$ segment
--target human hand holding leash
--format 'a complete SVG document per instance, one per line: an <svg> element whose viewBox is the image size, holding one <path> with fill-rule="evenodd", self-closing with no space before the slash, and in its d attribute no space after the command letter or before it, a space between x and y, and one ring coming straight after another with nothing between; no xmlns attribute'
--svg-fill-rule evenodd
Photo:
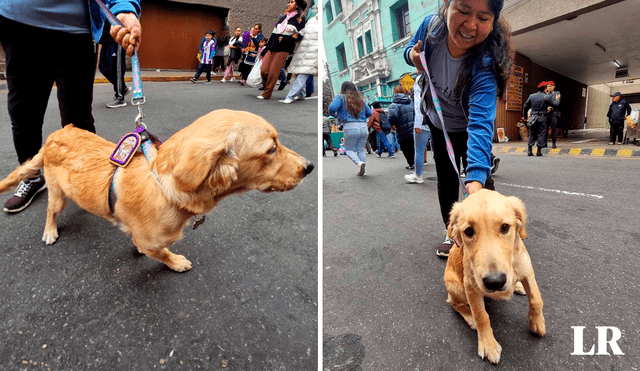
<svg viewBox="0 0 640 371"><path fill-rule="evenodd" d="M422 50L422 42L420 39L416 44L411 50L409 55L410 59L414 65L417 69L418 73L422 73L424 71L420 58L420 53Z"/></svg>
<svg viewBox="0 0 640 371"><path fill-rule="evenodd" d="M141 25L136 15L132 13L120 13L116 17L124 26L117 25L115 26L111 25L110 33L114 40L123 47L126 51L127 56L132 56L136 47L139 47L141 40Z"/></svg>

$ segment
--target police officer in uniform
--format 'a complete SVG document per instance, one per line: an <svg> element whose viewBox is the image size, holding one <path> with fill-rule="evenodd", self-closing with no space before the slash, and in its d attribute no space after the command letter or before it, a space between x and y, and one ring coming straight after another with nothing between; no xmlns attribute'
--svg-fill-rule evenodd
<svg viewBox="0 0 640 371"><path fill-rule="evenodd" d="M531 108L531 117L536 116L537 118L529 128L528 152L528 156L533 156L532 149L533 145L537 142L537 151L536 156L543 156L541 151L545 143L545 135L547 128L547 111L551 97L551 95L544 94L547 87L547 82L541 82L538 86L538 92L531 94L523 107L523 117L528 117L528 112Z"/></svg>
<svg viewBox="0 0 640 371"><path fill-rule="evenodd" d="M549 97L549 106L547 109L547 125L551 130L552 148L556 148L557 129L558 108L560 101L560 92L555 90L555 83L552 81L548 81L546 93ZM545 147L547 144L547 132L545 129Z"/></svg>

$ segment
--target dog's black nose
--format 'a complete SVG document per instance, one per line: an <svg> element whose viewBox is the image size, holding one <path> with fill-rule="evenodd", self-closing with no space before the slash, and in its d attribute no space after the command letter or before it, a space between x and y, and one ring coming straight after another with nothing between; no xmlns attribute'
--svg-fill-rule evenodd
<svg viewBox="0 0 640 371"><path fill-rule="evenodd" d="M483 283L486 288L491 291L499 291L503 288L505 284L507 279L506 274L502 273L497 273L491 274L483 277Z"/></svg>
<svg viewBox="0 0 640 371"><path fill-rule="evenodd" d="M304 174L305 176L311 173L315 167L315 166L312 162L308 162L304 169Z"/></svg>

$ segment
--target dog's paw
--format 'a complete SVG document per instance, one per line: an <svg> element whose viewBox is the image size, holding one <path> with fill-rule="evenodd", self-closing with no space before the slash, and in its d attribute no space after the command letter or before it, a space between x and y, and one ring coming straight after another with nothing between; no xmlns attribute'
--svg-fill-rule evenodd
<svg viewBox="0 0 640 371"><path fill-rule="evenodd" d="M514 289L514 293L521 295L526 295L526 292L524 288L522 283L519 281L518 281L515 286Z"/></svg>
<svg viewBox="0 0 640 371"><path fill-rule="evenodd" d="M179 272L184 272L189 270L193 267L191 263L187 258L182 255L178 255L174 254L171 258L171 262L166 264L173 270Z"/></svg>
<svg viewBox="0 0 640 371"><path fill-rule="evenodd" d="M45 230L42 240L48 245L55 243L59 236L58 233L57 229L52 229L54 230Z"/></svg>
<svg viewBox="0 0 640 371"><path fill-rule="evenodd" d="M495 364L499 363L501 355L501 351L502 349L499 343L492 337L491 340L479 341L478 346L478 355L482 358L487 358L489 362Z"/></svg>
<svg viewBox="0 0 640 371"><path fill-rule="evenodd" d="M546 327L544 318L542 314L531 317L530 318L530 330L535 334L541 337L544 337L546 333Z"/></svg>

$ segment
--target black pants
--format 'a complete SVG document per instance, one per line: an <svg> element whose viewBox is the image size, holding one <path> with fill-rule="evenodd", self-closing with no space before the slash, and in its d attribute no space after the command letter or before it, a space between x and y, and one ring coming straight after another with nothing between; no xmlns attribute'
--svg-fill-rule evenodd
<svg viewBox="0 0 640 371"><path fill-rule="evenodd" d="M323 130L323 142L326 141L328 145L328 149L333 151L335 147L333 144L331 137L330 132L324 132ZM323 150L323 157L326 153L326 152L324 144L322 144Z"/></svg>
<svg viewBox="0 0 640 371"><path fill-rule="evenodd" d="M535 123L529 127L529 133L528 146L530 150L535 143L540 148L544 147L546 139L547 124L546 123L546 117L539 117Z"/></svg>
<svg viewBox="0 0 640 371"><path fill-rule="evenodd" d="M413 136L409 136L398 141L401 150L409 166L414 166L415 160L415 153L414 140Z"/></svg>
<svg viewBox="0 0 640 371"><path fill-rule="evenodd" d="M18 161L22 163L37 154L42 145L42 130L45 113L54 82L57 88L57 95L62 127L72 123L77 127L85 129L95 133L94 119L92 113L93 88L96 63L96 52L91 34L71 34L59 31L53 31L22 24L0 16L0 39L6 55L6 68L8 91L8 109L12 127L14 144L18 157ZM56 56L50 58L42 59L46 56Z"/></svg>
<svg viewBox="0 0 640 371"><path fill-rule="evenodd" d="M610 142L616 143L616 136L617 138L617 142L622 143L623 139L624 125L624 121L619 121L621 122L610 122Z"/></svg>
<svg viewBox="0 0 640 371"><path fill-rule="evenodd" d="M207 80L209 83L211 80L211 75L212 65L210 64L206 64L200 63L197 71L194 77L195 80L199 80L198 79L202 73L203 72L205 72Z"/></svg>
<svg viewBox="0 0 640 371"><path fill-rule="evenodd" d="M557 144L556 143L557 135L557 116L553 115L551 115L547 117L547 128L551 128L551 137L553 145ZM549 130L545 130L545 143L547 143L547 131Z"/></svg>
<svg viewBox="0 0 640 371"><path fill-rule="evenodd" d="M219 67L223 73L225 69L225 67L224 56L222 55L219 56L217 55L213 57L213 65L212 70L214 71Z"/></svg>
<svg viewBox="0 0 640 371"><path fill-rule="evenodd" d="M429 125L431 132L431 141L437 177L437 188L441 214L445 226L448 225L450 212L453 204L459 200L459 190L460 186L457 174L449 158L443 131L434 127L429 121ZM462 132L448 132L449 137L454 151L456 164L459 170L462 160L466 161L468 133L464 131ZM484 188L495 190L494 182L489 174L485 182Z"/></svg>
<svg viewBox="0 0 640 371"><path fill-rule="evenodd" d="M114 87L115 99L120 100L124 100L124 95L127 89L125 83L126 55L124 50L120 45L115 42L107 42L102 44L99 61L99 69L100 71ZM120 76L118 76L118 68L120 68Z"/></svg>

